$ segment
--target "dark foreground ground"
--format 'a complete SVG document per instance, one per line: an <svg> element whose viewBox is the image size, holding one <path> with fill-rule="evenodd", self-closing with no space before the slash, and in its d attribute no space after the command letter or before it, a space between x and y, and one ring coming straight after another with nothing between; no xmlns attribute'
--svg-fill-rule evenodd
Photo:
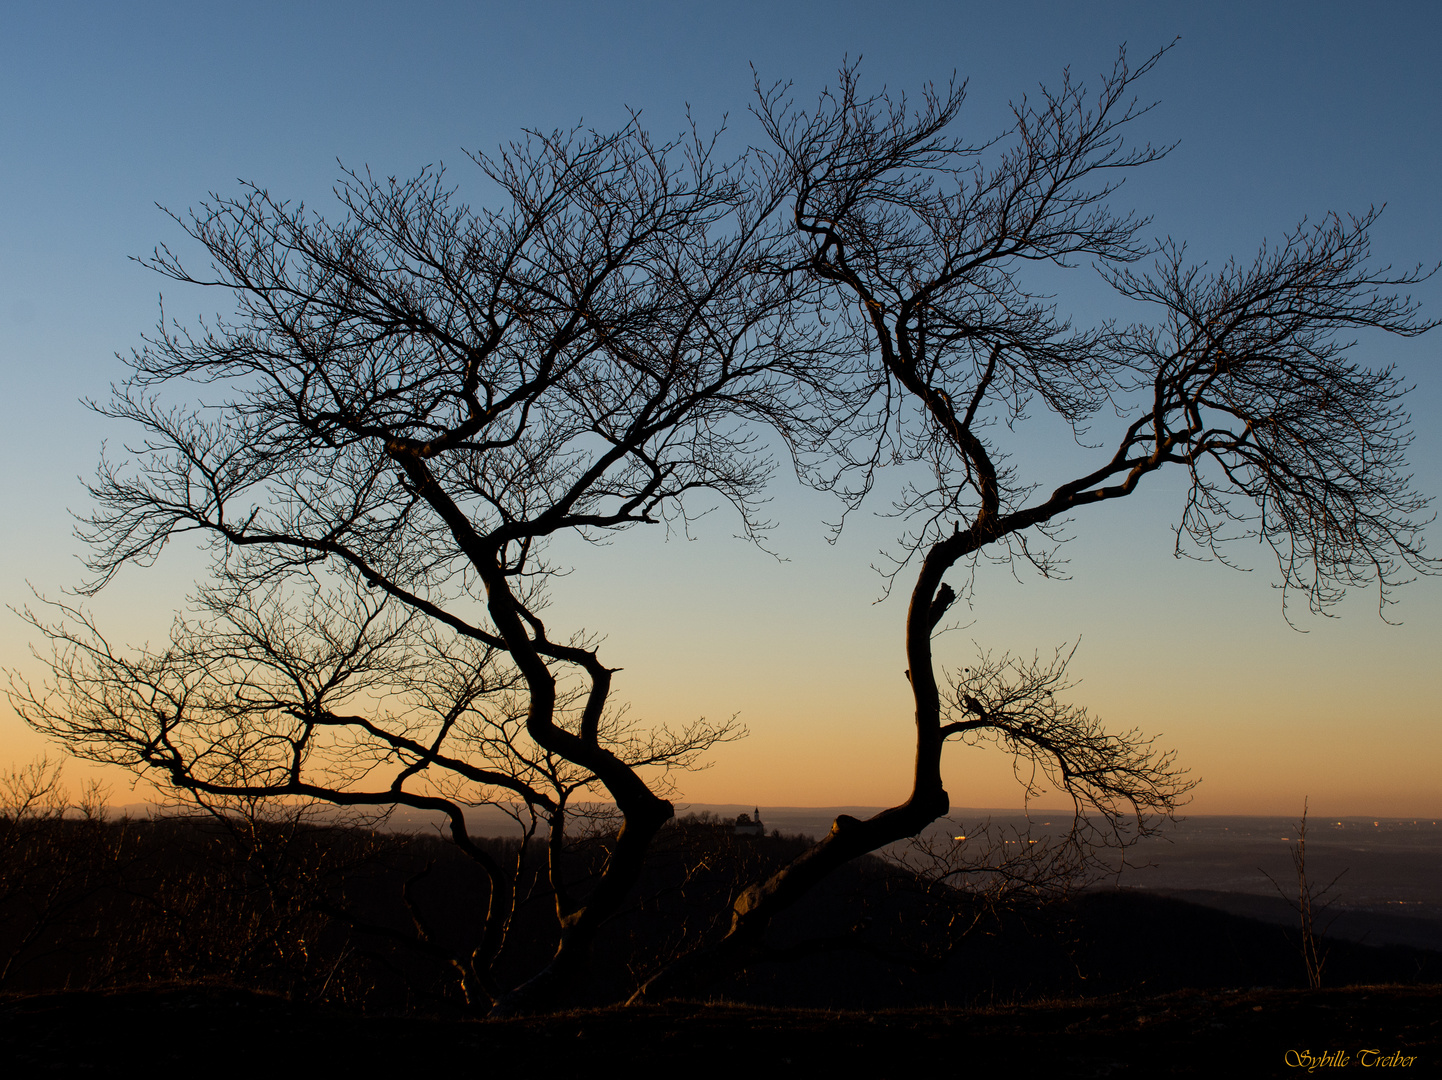
<svg viewBox="0 0 1442 1080"><path fill-rule="evenodd" d="M1070 1077L1331 1075L1384 1068L1387 1075L1442 1076L1442 985L1356 987L1324 990L1182 991L1157 997L1126 997L1032 1004L1013 1008L900 1010L871 1013L772 1009L692 1003L582 1011L538 1018L475 1022L365 1018L232 988L192 987L41 995L0 1000L0 1057L11 1076L113 1072L132 1062L149 1075L199 1074L216 1075L447 1075L436 1070L466 1069L466 1075L576 1077L644 1069L640 1075L729 1076L1065 1076Z"/></svg>

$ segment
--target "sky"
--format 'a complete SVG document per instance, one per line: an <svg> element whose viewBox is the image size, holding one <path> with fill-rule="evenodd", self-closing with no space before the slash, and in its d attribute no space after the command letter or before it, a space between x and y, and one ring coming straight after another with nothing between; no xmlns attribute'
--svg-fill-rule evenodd
<svg viewBox="0 0 1442 1080"><path fill-rule="evenodd" d="M741 146L761 136L747 110L754 82L792 81L802 101L827 86L844 60L860 58L864 86L916 93L929 81L969 80L960 130L984 138L1004 129L1009 102L1070 70L1084 80L1109 70L1122 44L1134 63L1177 41L1138 92L1158 104L1136 127L1140 139L1178 146L1162 161L1130 176L1119 198L1200 259L1248 258L1303 219L1387 205L1372 237L1379 260L1404 268L1442 258L1436 179L1442 172L1442 78L1434 61L1442 10L1436 3L1154 4L774 3L44 4L0 3L0 446L0 600L15 607L75 586L84 575L72 527L103 444L121 445L128 433L84 408L124 374L118 361L155 322L162 282L133 259L185 239L157 205L179 212L248 180L324 211L341 165L402 177L439 163L462 188L475 177L464 151L491 151L528 128L619 127L634 108L654 134L676 134L690 114ZM1324 619L1294 607L1290 626L1264 559L1241 553L1245 573L1171 556L1181 488L1162 476L1134 497L1080 514L1070 527L1070 580L1044 581L983 568L973 604L936 646L939 663L963 667L979 650L1029 655L1077 642L1074 697L1113 727L1156 734L1200 780L1190 813L1321 814L1442 815L1442 580L1415 581L1381 619L1375 594L1357 593ZM688 538L634 529L605 547L558 546L574 572L555 587L548 623L604 634L603 655L635 717L674 724L735 714L750 736L715 750L711 768L681 781L685 801L773 806L883 806L906 797L912 730L902 648L904 593L885 601L874 565L894 540L895 521L857 514L834 546L825 537L836 507L780 475L772 499L774 557L733 537L737 525L718 510ZM1394 364L1413 385L1415 486L1442 493L1442 330L1417 340L1360 339L1355 356L1370 365ZM160 641L205 560L173 549L152 569L126 571L92 605L101 622L132 642ZM954 807L1015 808L1021 799L1007 759L994 749L953 747L944 774ZM1058 301L1082 324L1112 314L1115 303L1087 270L1059 283ZM48 748L0 703L0 769L29 761ZM37 677L28 626L8 613L0 622L0 665ZM1017 459L1043 476L1080 452L1042 425ZM191 320L223 302L167 283L166 313ZM1442 318L1442 274L1414 289L1425 315ZM116 803L145 797L112 774Z"/></svg>

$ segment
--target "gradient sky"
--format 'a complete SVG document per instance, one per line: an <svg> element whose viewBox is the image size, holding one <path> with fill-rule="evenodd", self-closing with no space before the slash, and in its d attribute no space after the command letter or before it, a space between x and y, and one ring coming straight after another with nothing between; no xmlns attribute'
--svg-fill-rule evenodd
<svg viewBox="0 0 1442 1080"><path fill-rule="evenodd" d="M5 383L0 400L0 600L25 604L29 583L53 596L82 576L68 511L86 506L78 478L92 473L102 441L127 436L80 405L124 373L114 358L154 324L161 281L128 258L183 238L155 204L180 211L245 179L324 210L341 163L403 176L444 161L463 190L475 175L462 149L490 151L525 127L619 126L629 105L661 136L681 129L686 103L703 128L728 120L736 144L760 138L748 113L754 65L762 81L792 80L802 101L830 82L843 58L861 56L864 85L911 91L955 73L970 80L964 130L983 138L1004 127L1008 102L1071 69L1086 79L1109 69L1122 42L1135 62L1181 38L1139 92L1158 103L1135 134L1177 149L1128 181L1121 198L1203 259L1246 258L1304 217L1387 204L1373 239L1379 259L1404 267L1441 258L1442 80L1435 59L1442 7L1427 3L1166 4L771 3L0 4L0 359ZM1442 814L1442 581L1411 584L1383 623L1374 595L1356 594L1328 620L1297 611L1289 628L1264 559L1248 574L1170 557L1181 489L1164 477L1136 496L1075 519L1070 582L1045 582L983 569L975 606L936 649L943 663L961 666L980 648L1029 654L1078 639L1076 696L1114 726L1156 732L1202 780L1193 813L1298 813L1305 796L1316 814ZM713 768L683 783L689 800L774 805L886 805L906 795L912 730L901 640L904 598L876 603L882 583L870 566L895 533L893 522L858 515L835 547L824 541L831 503L782 480L773 497L778 561L732 537L735 523L716 513L690 539L633 529L607 548L557 549L577 570L557 586L548 624L596 631L636 716L673 722L738 713L751 736L716 752ZM1362 340L1357 357L1397 365L1415 385L1413 467L1421 491L1442 493L1442 331L1416 341ZM204 560L177 549L152 570L127 572L93 605L102 621L132 641L159 640ZM955 747L946 777L954 806L1016 807L1020 797L1003 756ZM1111 299L1082 271L1059 298L1081 323L1108 314ZM1041 475L1067 466L1078 449L1043 429L1018 460ZM44 744L0 705L0 767L42 753ZM24 623L0 620L0 663L34 673ZM216 310L223 298L169 286L167 312L185 318ZM1417 288L1426 315L1442 317L1442 279Z"/></svg>

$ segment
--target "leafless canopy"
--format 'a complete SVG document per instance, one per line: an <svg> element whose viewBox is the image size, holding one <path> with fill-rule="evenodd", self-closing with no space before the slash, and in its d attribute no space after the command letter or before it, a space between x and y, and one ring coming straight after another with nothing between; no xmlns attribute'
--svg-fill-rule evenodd
<svg viewBox="0 0 1442 1080"><path fill-rule="evenodd" d="M772 144L769 161L789 197L795 264L825 288L822 317L848 332L870 364L850 390L871 403L803 452L812 481L859 503L879 468L895 462L925 464L930 482L912 484L896 509L909 525L889 579L918 563L906 624L907 671L915 701L917 762L909 799L865 821L843 816L817 848L739 896L728 950L753 948L771 918L840 862L917 834L949 810L940 766L946 741L994 740L1015 755L1024 784L1044 775L1082 811L1077 828L1101 840L1145 833L1149 815L1172 816L1190 785L1174 759L1138 733L1106 734L1091 716L1055 701L1062 666L981 660L943 695L933 655L933 636L981 557L1030 563L1050 574L1061 522L1080 508L1127 496L1161 468L1187 470L1192 488L1177 525L1178 547L1221 553L1226 540L1259 536L1278 554L1283 584L1323 611L1353 585L1372 584L1383 599L1409 574L1436 571L1419 538L1427 501L1411 489L1403 458L1408 440L1397 375L1353 360L1352 333L1369 330L1412 336L1432 328L1403 290L1427 275L1372 266L1367 237L1377 212L1303 225L1249 262L1230 262L1214 273L1186 262L1181 244L1145 240L1146 220L1113 207L1126 174L1162 159L1169 148L1129 144L1125 135L1147 108L1134 95L1135 85L1161 58L1161 52L1134 69L1123 54L1092 91L1071 79L1014 104L1011 130L976 142L952 134L963 108L965 85L926 90L919 101L863 94L854 66L806 112L793 104L788 86L758 87L755 112ZM1034 410L1068 423L1082 445L1080 473L1047 490L1007 463ZM1046 291L1069 268L1096 268L1125 300L1150 308L1150 322L1076 327Z"/></svg>
<svg viewBox="0 0 1442 1080"><path fill-rule="evenodd" d="M975 142L957 136L965 85L927 90L918 102L863 93L853 67L806 112L781 88L759 89L754 111L769 145L728 163L697 133L658 145L634 122L619 133L534 133L494 158L474 157L496 208L472 210L434 169L405 182L349 172L336 191L342 217L334 222L252 187L175 219L210 259L200 272L163 246L145 264L168 279L225 291L235 314L191 327L163 319L102 411L144 433L124 461L103 461L83 531L93 550L91 590L188 532L212 543L215 577L166 648L137 656L114 648L77 608L40 625L56 644L54 687L14 694L27 719L88 756L161 770L174 786L212 798L314 797L344 804L434 806L468 849L467 803L501 799L563 846L568 804L585 790L614 801L623 822L605 873L583 902L556 881L560 947L549 968L515 993L486 982L487 965L504 935L510 876L492 864L491 953L469 962L467 979L490 1001L531 1002L578 969L601 922L618 909L670 807L656 773L687 766L734 729L723 723L648 733L623 721L594 638L543 622L549 540L567 534L595 540L642 523L685 522L701 500L728 502L753 537L769 468L759 431L779 433L809 480L859 505L885 465L925 465L897 508L907 523L893 573L916 568L904 633L918 742L909 798L864 822L844 815L817 846L736 896L728 939L708 957L742 963L774 916L846 860L918 834L950 809L940 767L946 743L992 740L1075 801L1084 844L1136 836L1178 808L1190 785L1171 757L1139 733L1107 734L1087 712L1058 702L1065 664L982 659L943 690L932 640L979 557L1052 569L1059 524L1081 508L1128 496L1158 470L1187 471L1192 487L1177 523L1178 549L1222 554L1229 539L1259 537L1276 552L1284 586L1324 611L1352 586L1375 585L1383 601L1407 575L1436 570L1419 537L1427 506L1406 477L1407 420L1396 374L1355 361L1352 334L1373 330L1412 336L1430 328L1404 290L1426 275L1373 266L1367 238L1377 213L1326 217L1215 271L1187 263L1182 245L1144 239L1147 220L1114 207L1123 178L1168 153L1125 138L1143 112L1134 88L1162 54L1132 69L1123 54L1092 91L1070 78L1014 105L1010 130ZM1046 488L1008 463L1034 410L1068 423L1082 444L1078 474ZM1076 327L1051 297L1059 273L1098 270L1139 321ZM659 993L701 962L686 959L647 986Z"/></svg>
<svg viewBox="0 0 1442 1080"><path fill-rule="evenodd" d="M73 608L65 625L43 627L57 643L58 698L20 690L30 720L89 756L162 770L172 785L210 797L304 796L352 805L410 804L445 811L456 841L482 859L467 839L466 803L502 799L545 821L558 851L569 797L584 789L615 801L625 820L608 875L582 905L557 886L562 968L629 888L648 840L673 811L654 779L736 733L730 722L645 734L621 721L595 642L579 630L553 637L541 615L549 581L545 543L563 532L594 539L636 524L684 520L698 491L729 503L752 536L766 527L756 510L770 466L752 434L758 421L786 433L844 412L834 373L847 354L798 302L804 280L772 271L783 238L776 194L744 159L723 164L698 136L658 145L634 123L618 134L534 133L495 158L473 158L500 208L472 211L435 169L403 182L350 172L336 192L344 216L333 222L254 187L175 219L211 259L199 273L163 246L145 264L172 280L225 290L235 312L191 329L169 320L128 361L132 374L98 410L144 432L126 462L105 461L91 490L97 509L83 523L97 590L126 563L149 564L172 539L195 532L214 545L216 583L199 594L200 618L179 624L168 649L129 659ZM507 876L492 866L494 926L503 930ZM196 385L200 402L172 405Z"/></svg>
<svg viewBox="0 0 1442 1080"><path fill-rule="evenodd" d="M847 428L844 463L870 472L888 446L896 458L927 461L936 480L901 507L916 523L905 553L920 556L956 532L947 552L1001 544L1045 564L1047 546L1025 538L1083 505L1128 495L1147 474L1168 465L1186 467L1194 481L1178 534L1213 551L1229 537L1262 536L1279 554L1285 583L1324 609L1349 586L1372 582L1385 592L1409 573L1436 566L1423 555L1417 527L1427 502L1411 490L1404 462L1407 418L1399 403L1405 389L1391 369L1371 370L1352 359L1354 331L1372 329L1412 336L1431 328L1402 290L1425 275L1372 266L1367 236L1378 212L1302 225L1248 262L1231 261L1214 273L1186 262L1184 246L1168 240L1156 251L1141 235L1149 221L1111 209L1126 171L1156 162L1168 148L1128 147L1123 133L1142 114L1132 85L1160 60L1160 53L1133 71L1123 57L1093 95L1066 76L1060 88L1014 105L1014 129L978 147L948 135L964 104L964 86L926 94L919 105L862 95L851 68L811 114L795 111L781 88L762 94L758 110L791 186L797 235L812 273L829 283L873 360L870 429ZM1114 445L1084 473L1046 493L1006 468L1007 438L1025 438L1021 421L1037 406L1099 439L1099 414L1113 412L1125 422ZM1097 267L1122 296L1156 310L1153 321L1079 329L1027 277L1032 263ZM1134 268L1154 254L1152 271Z"/></svg>
<svg viewBox="0 0 1442 1080"><path fill-rule="evenodd" d="M1401 290L1424 275L1371 266L1367 235L1377 213L1301 227L1248 263L1230 262L1215 273L1186 264L1182 247L1169 241L1153 252L1140 236L1146 221L1111 208L1126 171L1154 163L1167 149L1127 145L1124 132L1143 112L1132 87L1162 56L1131 69L1123 56L1093 94L1071 80L1013 106L1013 130L978 147L949 135L964 103L964 87L928 92L919 104L862 95L852 68L810 113L796 111L781 88L761 94L757 112L774 143L776 168L787 178L800 257L843 312L872 362L869 389L878 407L831 440L846 470L861 470L863 492L884 456L928 462L935 483L913 490L900 509L912 522L900 563L921 560L907 625L911 673L928 745L946 733L931 658L931 634L957 593L941 578L979 555L1027 558L1047 572L1055 524L1081 507L1126 496L1164 466L1187 469L1192 487L1178 524L1178 538L1217 552L1228 538L1261 537L1278 553L1284 586L1305 591L1315 609L1323 610L1351 586L1372 582L1384 597L1406 574L1436 570L1419 537L1427 501L1412 490L1403 459L1407 438L1401 383L1391 369L1371 370L1352 359L1352 332L1370 329L1411 336L1432 328ZM1093 441L1116 425L1114 449L1097 452L1080 474L1046 491L1007 468L1007 439L1023 439L1028 411L1041 407ZM1160 311L1155 322L1078 328L1026 276L1034 263L1097 267L1124 298ZM1135 269L1151 253L1154 270Z"/></svg>

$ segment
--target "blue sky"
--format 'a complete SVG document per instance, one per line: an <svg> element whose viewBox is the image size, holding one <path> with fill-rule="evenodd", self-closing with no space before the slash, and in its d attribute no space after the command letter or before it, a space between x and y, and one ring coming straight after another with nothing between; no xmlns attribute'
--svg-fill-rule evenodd
<svg viewBox="0 0 1442 1080"><path fill-rule="evenodd" d="M1388 204L1373 237L1378 256L1401 267L1442 258L1437 182L1442 170L1442 82L1435 60L1442 10L1437 4L977 4L957 3L272 4L0 4L0 366L0 431L7 467L0 475L0 600L25 603L28 582L52 595L81 577L68 511L85 506L79 478L93 471L101 442L126 436L80 406L122 373L114 358L154 324L161 281L129 258L184 238L155 204L181 211L245 178L324 212L340 163L404 176L437 162L478 202L486 197L463 150L490 151L527 127L619 126L631 106L658 135L680 130L687 104L703 129L727 120L736 147L760 136L747 113L753 78L793 81L803 101L831 80L843 58L860 56L866 84L916 92L927 80L969 79L966 132L982 138L1003 129L1009 101L1070 69L1083 79L1109 69L1123 42L1134 62L1180 38L1139 92L1159 104L1137 127L1137 138L1179 145L1164 161L1131 177L1121 197L1201 258L1247 257L1307 216ZM1336 618L1287 627L1263 565L1245 575L1170 558L1178 491L1165 485L1075 524L1071 583L985 579L969 625L951 635L958 665L979 645L1030 652L1084 636L1076 661L1084 698L1113 723L1161 732L1205 780L1194 808L1203 812L1295 812L1306 793L1319 813L1439 813L1442 590L1431 580L1405 591L1388 627L1367 595L1343 605ZM578 571L557 590L555 616L603 633L637 713L661 719L738 712L753 732L687 788L702 802L881 804L900 796L909 758L898 601L874 605L881 583L869 569L892 524L859 518L836 548L823 543L824 501L782 482L775 498L781 564L733 539L728 521L708 519L694 542L637 534L574 555ZM1442 492L1442 333L1416 341L1362 341L1359 358L1398 365L1415 384L1413 462L1421 490ZM137 639L160 637L204 560L177 550L153 570L124 575L96 607ZM1010 805L1005 762L957 754L952 796L959 805ZM1082 272L1061 297L1083 322L1113 311L1104 289ZM0 765L40 749L12 716L0 712ZM222 297L169 289L166 311L185 320L221 307ZM0 663L25 666L28 634L15 618L0 626ZM1033 465L1074 450L1046 435L1032 449ZM1442 281L1416 289L1429 314L1442 316Z"/></svg>

